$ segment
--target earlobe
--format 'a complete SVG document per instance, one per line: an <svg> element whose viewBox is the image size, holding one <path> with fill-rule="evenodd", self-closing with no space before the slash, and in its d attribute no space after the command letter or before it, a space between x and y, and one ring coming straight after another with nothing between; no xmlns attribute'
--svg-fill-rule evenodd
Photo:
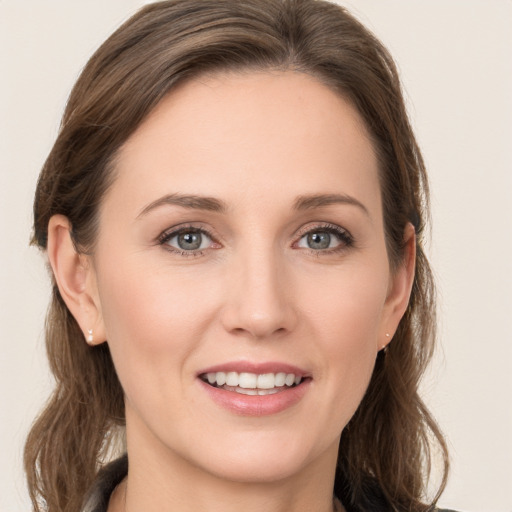
<svg viewBox="0 0 512 512"><path fill-rule="evenodd" d="M71 226L69 220L64 215L55 215L50 218L48 229L48 236L47 255L61 296L84 334L84 340L91 345L105 341L105 330L103 324L94 271L91 265L89 257L77 252L71 236Z"/></svg>
<svg viewBox="0 0 512 512"><path fill-rule="evenodd" d="M404 256L398 267L391 276L389 289L385 307L386 312L379 341L379 350L384 349L392 339L397 327L407 308L411 294L415 273L416 249L416 241L415 230L412 224L408 223L404 231Z"/></svg>

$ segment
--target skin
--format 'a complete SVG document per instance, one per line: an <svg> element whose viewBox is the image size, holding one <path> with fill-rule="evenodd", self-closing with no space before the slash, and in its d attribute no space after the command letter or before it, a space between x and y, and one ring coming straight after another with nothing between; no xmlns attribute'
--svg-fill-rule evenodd
<svg viewBox="0 0 512 512"><path fill-rule="evenodd" d="M216 75L184 84L169 94L122 147L116 166L116 180L102 202L97 243L93 256L76 255L69 238L69 223L65 217L55 215L50 222L48 253L61 293L87 338L89 328L94 330L93 345L107 340L126 398L127 442L130 464L129 476L112 498L109 510L146 511L330 511L337 449L341 432L357 408L368 385L378 351L390 340L408 303L414 270L414 232L407 226L405 262L391 273L386 250L376 155L359 115L344 99L310 76L289 71ZM248 416L227 410L210 399L197 375L203 369L229 361L284 362L305 369L310 377L309 387L299 402L275 414ZM176 236L162 243L162 233L175 232L177 226L204 230L202 250L186 252L178 247ZM171 193L213 198L225 205L223 211L154 202ZM330 234L330 249L311 248L306 234ZM323 196L298 210L298 198ZM325 201L334 194L345 200ZM335 227L342 235L328 232Z"/></svg>

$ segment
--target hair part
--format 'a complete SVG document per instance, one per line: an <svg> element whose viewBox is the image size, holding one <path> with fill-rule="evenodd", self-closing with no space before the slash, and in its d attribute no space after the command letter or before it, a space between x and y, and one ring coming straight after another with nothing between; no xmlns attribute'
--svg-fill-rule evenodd
<svg viewBox="0 0 512 512"><path fill-rule="evenodd" d="M92 56L71 92L57 139L41 171L35 196L33 244L46 249L49 219L56 214L66 215L71 224L76 250L93 253L101 201L115 179L115 161L118 151L146 117L175 86L197 76L229 71L290 69L312 75L343 96L356 108L364 121L378 156L384 221L388 253L392 269L402 264L405 226L412 222L416 231L416 271L410 303L386 354L380 352L366 395L341 437L335 491L349 511L367 510L373 499L385 502L395 511L430 511L445 486L448 465L447 450L443 436L418 394L419 381L433 353L435 336L435 296L432 275L423 249L425 224L429 219L428 184L423 160L408 119L395 64L383 45L342 7L322 0L170 0L145 6L115 32ZM81 332L55 286L46 324L46 348L57 387L31 430L25 449L25 465L31 498L36 512L76 512L102 464L110 458L124 424L123 392L115 371L107 344L91 348L86 345ZM431 463L433 442L441 455L444 471L437 495L429 499L426 495L426 483Z"/></svg>

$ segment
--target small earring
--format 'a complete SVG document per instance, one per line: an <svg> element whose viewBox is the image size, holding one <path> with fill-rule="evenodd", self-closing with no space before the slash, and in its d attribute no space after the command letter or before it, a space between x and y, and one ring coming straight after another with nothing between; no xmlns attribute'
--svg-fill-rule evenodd
<svg viewBox="0 0 512 512"><path fill-rule="evenodd" d="M387 353L389 341L381 347L380 352L381 350L384 354ZM390 338L390 334L389 333L385 333L386 338Z"/></svg>
<svg viewBox="0 0 512 512"><path fill-rule="evenodd" d="M87 341L89 344L93 343L93 331L92 329L88 329L88 332Z"/></svg>

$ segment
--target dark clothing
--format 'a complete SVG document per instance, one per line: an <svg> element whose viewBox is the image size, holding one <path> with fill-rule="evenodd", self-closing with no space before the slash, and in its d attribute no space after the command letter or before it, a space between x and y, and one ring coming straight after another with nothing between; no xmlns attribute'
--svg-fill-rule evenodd
<svg viewBox="0 0 512 512"><path fill-rule="evenodd" d="M115 488L125 477L128 471L128 460L126 455L107 465L99 474L95 484L86 498L81 512L106 512L107 510L110 497ZM388 507L376 505L367 511L370 512L388 512ZM450 510L442 509L436 509L436 512L456 512Z"/></svg>
<svg viewBox="0 0 512 512"><path fill-rule="evenodd" d="M104 468L100 472L94 485L88 494L84 502L81 512L106 512L108 507L109 500L112 493L118 484L126 477L128 470L128 460L126 454L124 456L110 463Z"/></svg>

